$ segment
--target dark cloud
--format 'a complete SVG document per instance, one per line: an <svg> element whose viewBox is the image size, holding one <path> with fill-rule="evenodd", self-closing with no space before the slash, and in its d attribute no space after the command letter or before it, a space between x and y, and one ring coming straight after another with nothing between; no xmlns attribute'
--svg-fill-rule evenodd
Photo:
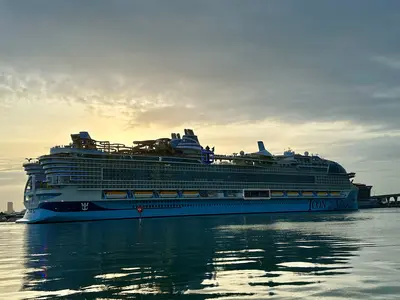
<svg viewBox="0 0 400 300"><path fill-rule="evenodd" d="M388 163L392 168L392 170L398 172L392 167L400 163L400 150L399 132L394 135L390 135L384 134L379 137L375 137L350 141L339 145L336 149L337 153L347 157L352 160L352 163L365 166L360 169L370 169L371 173L375 169L379 169L383 167L382 163Z"/></svg>
<svg viewBox="0 0 400 300"><path fill-rule="evenodd" d="M184 123L221 124L240 122L254 122L267 119L272 119L298 124L313 121L349 120L360 124L380 126L384 129L398 129L400 125L398 114L400 110L398 78L400 72L398 59L400 42L397 38L400 26L399 1L284 1L201 1L197 2L177 1L92 1L38 1L34 3L13 0L2 2L0 17L0 60L15 72L11 82L0 84L0 103L7 104L11 96L35 101L39 98L70 103L85 103L91 111L118 106L129 124L179 125Z"/></svg>

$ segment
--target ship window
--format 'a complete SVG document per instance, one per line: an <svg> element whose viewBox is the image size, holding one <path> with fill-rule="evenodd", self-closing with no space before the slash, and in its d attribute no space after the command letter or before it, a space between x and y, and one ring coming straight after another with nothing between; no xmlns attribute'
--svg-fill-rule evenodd
<svg viewBox="0 0 400 300"><path fill-rule="evenodd" d="M346 173L345 169L343 167L336 163L333 163L329 165L329 173Z"/></svg>
<svg viewBox="0 0 400 300"><path fill-rule="evenodd" d="M242 182L268 182L275 183L279 182L290 183L314 183L314 176L300 175L268 174L245 172L237 172L233 173L225 172L203 172L199 170L196 170L188 172L184 172L177 170L157 170L157 171L133 169L134 170L127 170L113 169L103 169L103 180L120 181L143 180L149 181L158 180L184 181L221 182L237 181Z"/></svg>

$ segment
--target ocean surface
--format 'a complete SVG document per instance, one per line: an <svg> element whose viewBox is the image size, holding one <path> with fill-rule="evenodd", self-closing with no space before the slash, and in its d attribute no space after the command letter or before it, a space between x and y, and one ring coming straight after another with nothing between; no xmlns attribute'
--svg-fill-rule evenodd
<svg viewBox="0 0 400 300"><path fill-rule="evenodd" d="M394 208L365 210L349 213L324 213L276 214L156 219L130 220L28 225L9 223L0 223L0 299L173 299L177 298L200 299L400 299L400 209Z"/></svg>

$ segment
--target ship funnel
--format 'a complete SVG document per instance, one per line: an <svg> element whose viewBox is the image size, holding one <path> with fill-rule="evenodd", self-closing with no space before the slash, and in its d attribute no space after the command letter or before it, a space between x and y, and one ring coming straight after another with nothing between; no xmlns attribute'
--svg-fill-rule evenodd
<svg viewBox="0 0 400 300"><path fill-rule="evenodd" d="M268 152L265 148L263 141L258 141L257 144L258 142L258 147L259 151L255 154L267 156L272 156L272 155L269 151Z"/></svg>
<svg viewBox="0 0 400 300"><path fill-rule="evenodd" d="M258 148L260 152L265 150L265 147L263 141L259 141L257 142L258 144Z"/></svg>

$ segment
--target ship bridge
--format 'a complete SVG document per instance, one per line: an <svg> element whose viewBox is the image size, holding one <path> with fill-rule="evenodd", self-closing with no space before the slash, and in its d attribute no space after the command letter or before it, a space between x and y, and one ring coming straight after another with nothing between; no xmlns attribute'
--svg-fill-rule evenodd
<svg viewBox="0 0 400 300"><path fill-rule="evenodd" d="M345 169L339 163L332 161L328 161L329 166L328 171L328 173L344 174L347 173Z"/></svg>

